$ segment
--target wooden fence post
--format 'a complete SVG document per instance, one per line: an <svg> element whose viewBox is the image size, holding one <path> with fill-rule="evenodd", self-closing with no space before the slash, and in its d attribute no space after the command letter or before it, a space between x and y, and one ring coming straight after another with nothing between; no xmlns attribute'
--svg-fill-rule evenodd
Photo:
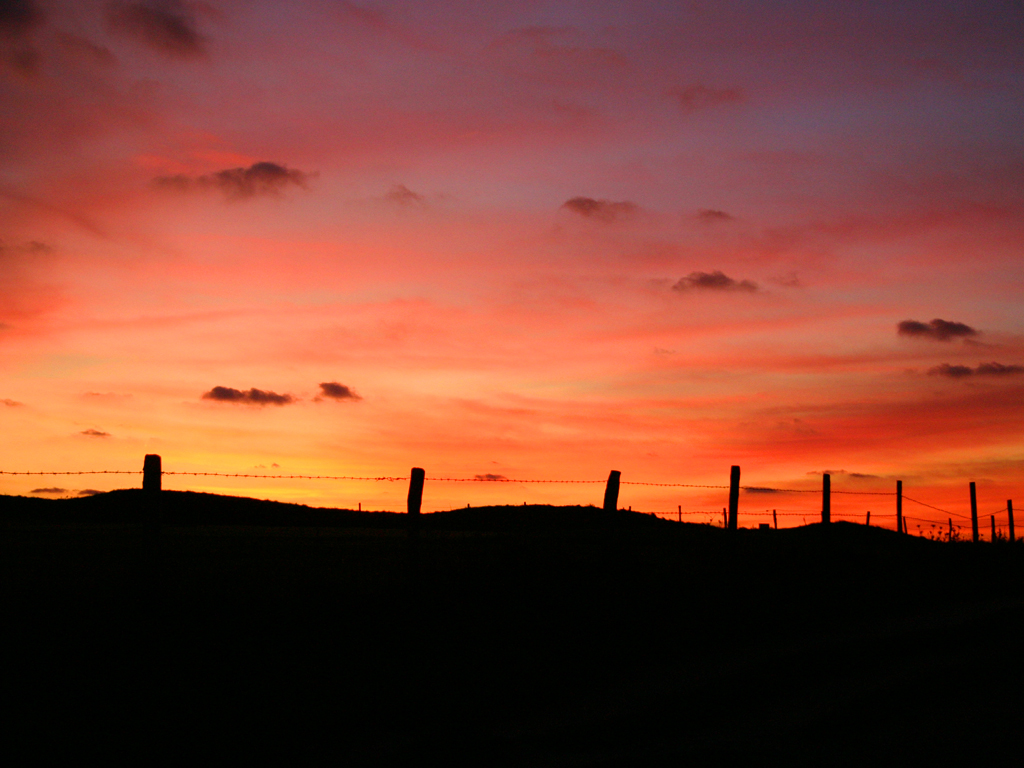
<svg viewBox="0 0 1024 768"><path fill-rule="evenodd" d="M776 510L773 509L772 511L774 528L777 530L778 528L777 517Z"/></svg>
<svg viewBox="0 0 1024 768"><path fill-rule="evenodd" d="M1012 500L1007 500L1008 520L1008 538L1010 543L1014 543L1015 539L1013 508Z"/></svg>
<svg viewBox="0 0 1024 768"><path fill-rule="evenodd" d="M605 512L615 512L617 508L621 472L612 470L609 475L606 486L606 489L604 497L603 508Z"/></svg>
<svg viewBox="0 0 1024 768"><path fill-rule="evenodd" d="M976 494L976 483L971 481L969 485L970 495L972 526L972 541L976 544L979 540L979 531Z"/></svg>
<svg viewBox="0 0 1024 768"><path fill-rule="evenodd" d="M870 526L870 511L867 511L866 518L866 526Z"/></svg>
<svg viewBox="0 0 1024 768"><path fill-rule="evenodd" d="M677 510L678 518L678 522L682 523L681 522L681 505L678 505Z"/></svg>
<svg viewBox="0 0 1024 768"><path fill-rule="evenodd" d="M830 499L830 474L824 472L823 476L822 495L822 514L821 523L830 523L831 514Z"/></svg>
<svg viewBox="0 0 1024 768"><path fill-rule="evenodd" d="M727 509L723 507L723 529L727 529L728 527L728 520Z"/></svg>
<svg viewBox="0 0 1024 768"><path fill-rule="evenodd" d="M162 478L161 455L150 454L145 456L144 461L142 489L147 492L154 491L161 491L162 487Z"/></svg>
<svg viewBox="0 0 1024 768"><path fill-rule="evenodd" d="M410 477L410 481L407 504L407 511L409 515L416 516L420 515L423 489L425 476L425 471L421 468L412 468Z"/></svg>
<svg viewBox="0 0 1024 768"><path fill-rule="evenodd" d="M740 466L731 466L730 482L729 503L728 526L729 530L736 530L738 525L738 502L740 475Z"/></svg>
<svg viewBox="0 0 1024 768"><path fill-rule="evenodd" d="M995 543L996 539L996 532L995 515L990 515L991 529L991 536L990 541Z"/></svg>
<svg viewBox="0 0 1024 768"><path fill-rule="evenodd" d="M952 519L948 517L949 531L949 539L952 540L953 534L953 526Z"/></svg>
<svg viewBox="0 0 1024 768"><path fill-rule="evenodd" d="M902 501L903 497L902 488L902 480L897 480L896 501L897 533L904 533L904 528L902 512Z"/></svg>

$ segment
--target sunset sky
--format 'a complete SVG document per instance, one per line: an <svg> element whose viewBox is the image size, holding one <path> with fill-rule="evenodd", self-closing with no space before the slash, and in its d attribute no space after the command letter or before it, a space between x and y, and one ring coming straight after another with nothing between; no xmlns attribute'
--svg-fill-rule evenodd
<svg viewBox="0 0 1024 768"><path fill-rule="evenodd" d="M901 478L910 497L967 515L967 483L976 480L984 516L1024 493L1024 14L1020 2L447 2L383 0L178 1L2 0L0 29L0 471L141 469L144 453L162 454L164 470L379 476L426 468L425 510L498 502L601 503L600 485L447 483L432 478L602 479L614 468L628 481L724 485L738 463L744 485L815 489L828 471L835 490L891 491ZM163 486L322 504L401 510L405 483L168 477ZM620 505L662 513L722 509L722 490L625 485ZM0 493L67 495L139 484L132 476L0 476ZM740 511L786 510L792 525L821 508L814 494L746 493ZM892 498L843 496L837 511L892 513ZM945 522L947 515L916 505L906 513Z"/></svg>

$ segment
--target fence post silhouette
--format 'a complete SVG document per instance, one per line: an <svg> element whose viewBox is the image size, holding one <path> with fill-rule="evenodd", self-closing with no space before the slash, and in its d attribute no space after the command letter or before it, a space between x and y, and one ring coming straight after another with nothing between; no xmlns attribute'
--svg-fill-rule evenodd
<svg viewBox="0 0 1024 768"><path fill-rule="evenodd" d="M774 528L777 530L778 528L777 517L776 510L773 509L772 511Z"/></svg>
<svg viewBox="0 0 1024 768"><path fill-rule="evenodd" d="M730 477L728 526L728 530L736 530L738 523L738 504L740 473L740 466L732 466Z"/></svg>
<svg viewBox="0 0 1024 768"><path fill-rule="evenodd" d="M410 481L407 504L407 511L410 516L419 516L421 511L422 494L423 490L425 475L424 469L420 468L412 468L410 476Z"/></svg>
<svg viewBox="0 0 1024 768"><path fill-rule="evenodd" d="M603 508L605 512L613 512L617 510L618 496L621 472L612 470L609 475L606 486L603 504Z"/></svg>
<svg viewBox="0 0 1024 768"><path fill-rule="evenodd" d="M1007 500L1008 520L1008 539L1010 543L1014 543L1015 539L1013 508L1012 500Z"/></svg>
<svg viewBox="0 0 1024 768"><path fill-rule="evenodd" d="M953 534L953 526L952 519L948 517L949 533L949 539L952 540Z"/></svg>
<svg viewBox="0 0 1024 768"><path fill-rule="evenodd" d="M996 532L995 515L990 515L991 529L991 541L994 542L996 541Z"/></svg>
<svg viewBox="0 0 1024 768"><path fill-rule="evenodd" d="M681 505L678 505L677 510L678 520L681 524ZM1011 526L1011 531L1012 529L1012 524ZM1012 520L1012 515L1011 518Z"/></svg>
<svg viewBox="0 0 1024 768"><path fill-rule="evenodd" d="M979 540L979 531L977 505L976 492L976 482L970 482L969 486L970 494L972 529L972 541L976 544Z"/></svg>
<svg viewBox="0 0 1024 768"><path fill-rule="evenodd" d="M148 492L162 490L162 478L161 455L149 454L144 457L143 480L142 489Z"/></svg>
<svg viewBox="0 0 1024 768"><path fill-rule="evenodd" d="M831 519L830 494L830 474L824 472L823 476L822 495L822 514L821 523L830 523Z"/></svg>
<svg viewBox="0 0 1024 768"><path fill-rule="evenodd" d="M903 485L902 480L897 480L896 501L897 533L904 533L904 528L902 512L902 501L903 497L902 488Z"/></svg>
<svg viewBox="0 0 1024 768"><path fill-rule="evenodd" d="M866 516L866 526L870 526L870 511L867 511Z"/></svg>

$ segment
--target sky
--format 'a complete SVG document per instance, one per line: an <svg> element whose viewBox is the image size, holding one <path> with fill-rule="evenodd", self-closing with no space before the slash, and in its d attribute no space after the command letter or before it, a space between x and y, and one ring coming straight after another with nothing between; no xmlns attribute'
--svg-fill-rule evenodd
<svg viewBox="0 0 1024 768"><path fill-rule="evenodd" d="M165 471L396 477L426 469L425 510L493 503L601 504L601 484L450 482L437 479L602 480L615 468L626 482L728 485L730 465L740 465L746 487L800 489L804 494L745 491L740 514L777 508L789 525L816 518L822 472L831 473L833 490L892 492L900 478L908 496L959 515L969 514L967 484L976 481L983 516L1024 495L1024 10L1018 2L468 2L1 0L0 25L0 471L140 470L145 453L161 454ZM368 509L403 509L404 482L167 476L163 487ZM722 489L622 485L621 506L710 520L727 503ZM0 492L58 497L137 484L133 476L0 476ZM832 509L892 525L893 497L842 495ZM949 515L916 504L907 514L945 523Z"/></svg>

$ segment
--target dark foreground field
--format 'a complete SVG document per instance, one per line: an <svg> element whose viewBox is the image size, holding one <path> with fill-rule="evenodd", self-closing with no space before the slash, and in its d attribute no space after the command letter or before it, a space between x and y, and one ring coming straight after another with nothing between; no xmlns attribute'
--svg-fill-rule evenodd
<svg viewBox="0 0 1024 768"><path fill-rule="evenodd" d="M1024 546L938 543L845 523L789 530L729 532L624 512L609 516L594 508L517 507L472 509L424 517L418 534L407 533L404 516L324 510L198 494L125 491L59 502L0 496L0 608L3 618L3 687L9 733L4 752L118 754L140 763L265 758L322 759L347 765L621 766L750 763L853 765L931 760L986 763L1008 754L1019 760L1024 709Z"/></svg>

